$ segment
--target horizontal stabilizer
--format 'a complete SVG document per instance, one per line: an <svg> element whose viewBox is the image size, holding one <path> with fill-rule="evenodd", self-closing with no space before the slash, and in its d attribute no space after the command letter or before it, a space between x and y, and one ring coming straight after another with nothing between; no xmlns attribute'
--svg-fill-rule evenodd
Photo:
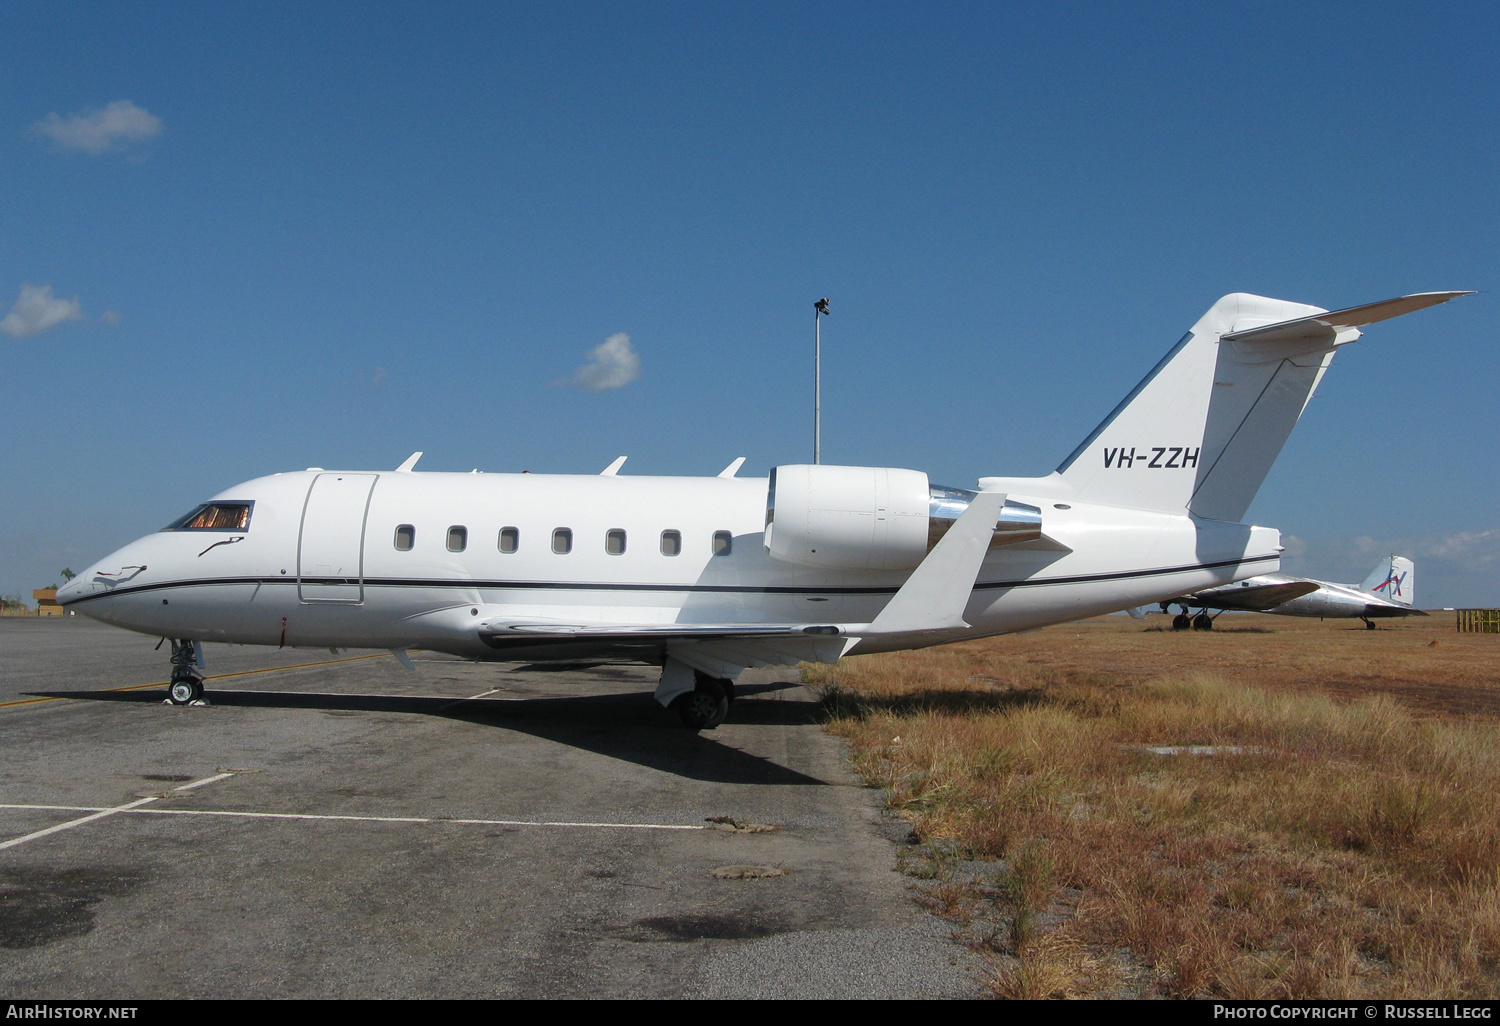
<svg viewBox="0 0 1500 1026"><path fill-rule="evenodd" d="M1366 305L1318 314L1224 334L1221 340L1268 343L1317 342L1333 343L1341 331L1353 329L1443 303L1455 298L1474 293L1470 290L1413 294Z"/></svg>

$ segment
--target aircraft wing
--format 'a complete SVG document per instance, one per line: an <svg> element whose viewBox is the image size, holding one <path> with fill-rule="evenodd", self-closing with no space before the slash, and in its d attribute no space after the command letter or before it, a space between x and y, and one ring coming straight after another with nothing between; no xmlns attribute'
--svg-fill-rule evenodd
<svg viewBox="0 0 1500 1026"><path fill-rule="evenodd" d="M641 624L564 622L535 619L484 621L479 628L480 639L492 649L514 653L515 658L576 656L580 657L621 655L635 658L664 651L691 666L717 676L735 676L745 666L794 665L804 661L833 662L859 639L840 624Z"/></svg>
<svg viewBox="0 0 1500 1026"><path fill-rule="evenodd" d="M1233 586L1203 591L1185 597L1190 604L1223 609L1238 609L1254 611L1265 611L1318 590L1320 585L1311 581L1252 585L1247 587ZM1181 603L1182 599L1168 601L1164 604Z"/></svg>
<svg viewBox="0 0 1500 1026"><path fill-rule="evenodd" d="M862 638L873 635L932 636L969 626L962 618L1006 496L1002 492L980 492L872 622L852 624L801 623L787 624L727 623L636 623L580 622L541 618L487 618L478 625L479 638L490 648L522 654L540 649L577 653L636 653L666 650L680 662L719 676L732 676L745 666L787 665L807 660L832 663Z"/></svg>

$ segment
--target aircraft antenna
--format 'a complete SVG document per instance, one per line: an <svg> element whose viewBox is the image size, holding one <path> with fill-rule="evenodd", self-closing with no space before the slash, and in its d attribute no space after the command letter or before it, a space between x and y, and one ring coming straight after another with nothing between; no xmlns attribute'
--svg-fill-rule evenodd
<svg viewBox="0 0 1500 1026"><path fill-rule="evenodd" d="M821 344L820 331L821 319L829 314L829 299L825 297L815 302L815 346L814 391L813 458L814 465L821 463Z"/></svg>

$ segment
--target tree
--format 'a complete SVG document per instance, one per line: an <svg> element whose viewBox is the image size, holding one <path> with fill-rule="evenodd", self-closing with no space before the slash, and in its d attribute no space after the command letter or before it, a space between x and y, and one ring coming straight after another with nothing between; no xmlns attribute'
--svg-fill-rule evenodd
<svg viewBox="0 0 1500 1026"><path fill-rule="evenodd" d="M65 568L61 571L61 575L65 582L70 581L78 575L69 568Z"/></svg>

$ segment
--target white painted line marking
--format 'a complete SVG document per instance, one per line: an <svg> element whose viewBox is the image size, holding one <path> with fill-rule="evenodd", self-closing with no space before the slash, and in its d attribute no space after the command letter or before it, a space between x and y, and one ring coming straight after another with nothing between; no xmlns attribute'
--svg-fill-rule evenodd
<svg viewBox="0 0 1500 1026"><path fill-rule="evenodd" d="M331 821L504 826L527 827L661 830L703 830L708 828L698 825L604 822L538 821L495 819L429 817L390 817L324 814L290 814L232 811L169 809L139 809L140 813L165 815L210 816L320 821Z"/></svg>
<svg viewBox="0 0 1500 1026"><path fill-rule="evenodd" d="M187 791L236 775L232 772L223 772L216 775L188 783L172 789L175 791Z"/></svg>
<svg viewBox="0 0 1500 1026"><path fill-rule="evenodd" d="M709 829L701 825L560 821L537 821L497 819L425 817L390 817L328 814L302 814L217 810L202 810L135 807L156 799L149 799L113 809L91 810L86 807L18 804L0 804L0 810L94 811L106 814L114 813L317 821L505 826L526 827L663 830L693 831ZM64 824L51 830L61 829L72 824ZM97 816L75 821L81 823Z"/></svg>
<svg viewBox="0 0 1500 1026"><path fill-rule="evenodd" d="M94 812L107 811L107 807L81 807L57 805L23 804L16 804L10 805L0 804L0 810L29 810L83 812Z"/></svg>
<svg viewBox="0 0 1500 1026"><path fill-rule="evenodd" d="M116 807L99 809L86 816L5 841L0 843L0 850L5 850L56 833L70 829L117 814L132 812L147 804L161 800L161 795L145 797ZM185 791L232 776L234 773L222 773L217 775L191 782L173 789L175 791Z"/></svg>
<svg viewBox="0 0 1500 1026"><path fill-rule="evenodd" d="M129 811L137 807L159 800L157 797L147 797L128 804L101 810L89 815L15 838L0 843L0 850L8 849L36 839L69 829L116 814Z"/></svg>
<svg viewBox="0 0 1500 1026"><path fill-rule="evenodd" d="M479 699L495 693L501 690L499 686L475 695L449 702L439 706L438 711L444 710L462 703Z"/></svg>

